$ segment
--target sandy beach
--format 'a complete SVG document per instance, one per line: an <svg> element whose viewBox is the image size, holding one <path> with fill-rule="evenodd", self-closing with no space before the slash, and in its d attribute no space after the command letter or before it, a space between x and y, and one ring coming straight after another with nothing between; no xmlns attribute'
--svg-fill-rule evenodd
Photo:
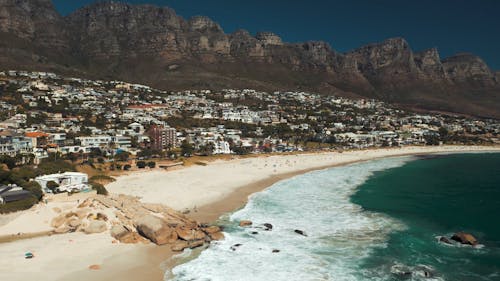
<svg viewBox="0 0 500 281"><path fill-rule="evenodd" d="M440 147L412 147L355 151L256 157L237 159L226 161L219 160L202 165L198 165L171 171L158 170L134 173L120 177L114 182L106 186L109 192L137 196L145 203L161 203L180 211L189 211L189 216L201 222L212 222L224 214L243 206L250 194L263 190L278 181L313 170L386 157L438 153L448 153L500 151L499 147L438 146ZM44 280L162 280L164 272L170 265L165 262L172 254L168 247L138 244L134 245L115 243L109 233L86 235L82 233L71 233L18 240L11 242L0 243L0 280L18 280L29 278ZM43 204L19 214L0 216L0 236L5 237L25 233L37 233L51 231L50 221L54 214L54 207L63 208L73 208L76 202ZM35 253L35 258L30 260L23 259L26 251ZM89 270L90 265L99 265L100 270Z"/></svg>

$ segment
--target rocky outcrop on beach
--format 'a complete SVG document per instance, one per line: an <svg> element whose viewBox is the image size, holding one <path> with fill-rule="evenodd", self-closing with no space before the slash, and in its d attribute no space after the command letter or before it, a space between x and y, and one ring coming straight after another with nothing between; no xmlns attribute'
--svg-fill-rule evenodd
<svg viewBox="0 0 500 281"><path fill-rule="evenodd" d="M499 117L500 91L499 73L491 70L483 60L472 54L459 54L446 58L441 58L436 48L415 52L404 38L392 38L364 46L345 53L338 52L326 42L316 41L297 43L285 43L278 35L271 32L260 32L254 35L244 29L228 34L212 19L201 15L186 20L170 8L150 5L133 5L121 2L100 1L82 8L65 17L58 13L50 0L1 0L0 5L0 67L6 69L47 70L101 79L105 78L128 80L147 84L167 90L235 88L253 88L271 91L278 90L310 91L343 96L376 98L414 108L447 111L487 116Z"/></svg>
<svg viewBox="0 0 500 281"><path fill-rule="evenodd" d="M107 196L97 195L87 199L75 208L66 212L62 212L52 220L51 224L54 229L54 233L64 233L78 231L88 234L99 233L109 231L111 236L122 243L142 243L150 241L158 245L171 245L172 250L181 251L186 248L193 248L201 246L212 241L224 239L222 229L216 226L203 225L161 204L149 204L141 203L138 198L124 195L113 195Z"/></svg>

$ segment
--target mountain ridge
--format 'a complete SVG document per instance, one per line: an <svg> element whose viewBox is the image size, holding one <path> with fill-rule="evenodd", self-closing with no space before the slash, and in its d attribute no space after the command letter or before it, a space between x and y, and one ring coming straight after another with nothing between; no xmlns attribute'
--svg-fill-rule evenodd
<svg viewBox="0 0 500 281"><path fill-rule="evenodd" d="M376 98L406 106L422 109L448 111L479 116L500 118L500 72L491 70L481 58L471 54L459 54L441 59L437 48L414 52L405 39L398 37L366 45L345 53L339 53L327 43L322 41L311 41L299 43L288 43L272 32L260 32L253 36L245 29L226 34L220 25L208 17L198 15L186 20L170 8L151 5L134 5L113 1L98 2L79 9L64 17L58 14L51 0L0 0L0 68L44 69L99 78L120 79L149 84L164 89L250 87L266 90L304 90L337 95Z"/></svg>

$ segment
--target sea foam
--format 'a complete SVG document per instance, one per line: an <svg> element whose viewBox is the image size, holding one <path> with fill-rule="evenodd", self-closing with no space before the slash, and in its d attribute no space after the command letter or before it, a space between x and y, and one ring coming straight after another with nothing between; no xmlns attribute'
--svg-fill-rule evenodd
<svg viewBox="0 0 500 281"><path fill-rule="evenodd" d="M390 233L404 229L404 225L392 218L376 213L365 211L359 206L350 202L351 194L375 172L398 167L414 158L402 157L372 161L312 172L279 182L262 192L252 195L247 205L230 216L225 233L226 239L212 245L195 259L187 263L175 267L172 271L175 276L173 280L183 281L192 280L209 280L213 281L238 280L362 280L359 271L359 262L377 247L384 247ZM254 228L241 228L237 226L238 220L248 219L254 221ZM270 222L273 226L272 231L266 231L258 226ZM293 230L303 230L308 237L297 234ZM238 247L231 247L236 244L242 244Z"/></svg>

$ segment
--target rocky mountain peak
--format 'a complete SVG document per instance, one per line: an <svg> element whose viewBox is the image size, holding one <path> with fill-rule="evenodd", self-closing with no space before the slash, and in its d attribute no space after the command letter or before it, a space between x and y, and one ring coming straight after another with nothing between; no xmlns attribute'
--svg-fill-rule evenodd
<svg viewBox="0 0 500 281"><path fill-rule="evenodd" d="M477 56L469 53L460 53L453 56L444 59L442 63L447 74L451 79L462 82L471 79L489 84L494 81L493 74L489 68L483 60Z"/></svg>
<svg viewBox="0 0 500 281"><path fill-rule="evenodd" d="M414 53L414 59L417 66L424 74L431 78L435 77L438 78L444 78L446 75L442 64L440 58L438 50L436 48L432 48L420 52Z"/></svg>
<svg viewBox="0 0 500 281"><path fill-rule="evenodd" d="M224 32L220 25L215 22L208 17L204 16L195 16L190 19L188 23L191 31L207 32L211 32L222 33Z"/></svg>
<svg viewBox="0 0 500 281"><path fill-rule="evenodd" d="M407 41L402 38L391 38L381 42L367 45L346 54L348 59L356 61L359 70L367 75L374 75L381 69L396 67L395 71L398 73L403 72L409 73L416 68L413 58L413 54Z"/></svg>
<svg viewBox="0 0 500 281"><path fill-rule="evenodd" d="M265 45L283 45L282 39L277 35L271 32L258 32L255 37L256 39L260 41Z"/></svg>
<svg viewBox="0 0 500 281"><path fill-rule="evenodd" d="M488 114L499 116L498 109L500 102L500 74L492 72L479 57L469 54L459 54L441 61L436 48L414 53L406 40L402 38L391 38L381 42L367 45L343 54L336 53L326 42L284 43L279 36L271 32L261 32L253 36L245 30L239 30L231 34L225 34L219 24L204 16L199 16L186 20L179 16L171 8L148 5L132 5L121 2L101 1L80 9L65 17L58 14L50 0L0 0L0 68L9 69L48 70L58 72L73 71L79 74L86 73L91 77L129 80L171 90L202 87L224 88L233 87L252 87L269 90L283 89L290 90L296 89L329 93L345 93L349 95L373 97L436 109L472 113ZM482 93L485 99L477 102L469 92ZM175 71L169 71L171 65L176 65ZM455 98L450 103L450 94Z"/></svg>
<svg viewBox="0 0 500 281"><path fill-rule="evenodd" d="M22 38L29 39L34 39L36 33L45 29L53 30L55 24L59 22L62 18L55 10L52 1L48 0L0 0L0 31L3 32L14 33Z"/></svg>

